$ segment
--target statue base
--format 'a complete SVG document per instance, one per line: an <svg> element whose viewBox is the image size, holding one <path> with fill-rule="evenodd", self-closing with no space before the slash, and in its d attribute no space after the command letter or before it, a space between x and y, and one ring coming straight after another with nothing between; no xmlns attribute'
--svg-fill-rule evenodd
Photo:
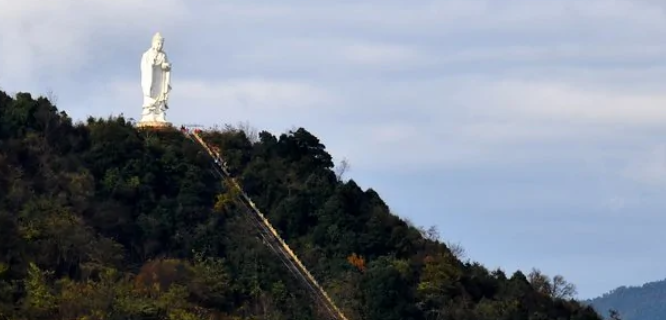
<svg viewBox="0 0 666 320"><path fill-rule="evenodd" d="M173 126L170 122L150 121L142 121L137 123L137 127L139 128L156 129L168 129L173 127Z"/></svg>

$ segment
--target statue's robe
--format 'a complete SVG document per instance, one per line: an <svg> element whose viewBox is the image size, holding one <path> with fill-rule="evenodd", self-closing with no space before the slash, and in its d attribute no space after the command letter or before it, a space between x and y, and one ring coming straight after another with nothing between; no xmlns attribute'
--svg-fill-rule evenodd
<svg viewBox="0 0 666 320"><path fill-rule="evenodd" d="M170 71L166 71L161 68L163 63L168 63L167 57L164 52L150 48L142 55L141 64L141 84L144 98L143 105L144 112L143 113L144 118L150 115L152 119L144 119L150 121L164 121L164 112L166 108L166 95L170 90Z"/></svg>

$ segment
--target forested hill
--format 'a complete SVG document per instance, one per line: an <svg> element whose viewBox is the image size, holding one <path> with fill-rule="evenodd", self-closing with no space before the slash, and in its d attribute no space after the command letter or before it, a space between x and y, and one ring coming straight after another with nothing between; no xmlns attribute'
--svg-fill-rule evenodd
<svg viewBox="0 0 666 320"><path fill-rule="evenodd" d="M212 173L210 160L200 147L177 132L139 132L124 118L92 119L76 124L44 98L34 99L24 92L11 97L0 91L0 319L31 320L50 319L324 319L311 297L254 235L253 230L220 181ZM239 130L229 129L205 133L205 140L220 148L254 202L261 208L350 320L402 320L415 319L466 320L595 320L601 318L590 308L563 297L548 277L529 277L520 272L507 276L500 270L490 271L478 263L462 262L443 244L391 214L387 206L374 190L362 190L352 181L343 182L335 175L331 158L317 138L302 128L276 137L265 131L254 138Z"/></svg>
<svg viewBox="0 0 666 320"><path fill-rule="evenodd" d="M602 314L605 314L608 310L612 309L616 310L623 320L662 320L666 319L666 280L647 283L641 286L629 287L623 286L616 289L597 298L587 301L589 303Z"/></svg>

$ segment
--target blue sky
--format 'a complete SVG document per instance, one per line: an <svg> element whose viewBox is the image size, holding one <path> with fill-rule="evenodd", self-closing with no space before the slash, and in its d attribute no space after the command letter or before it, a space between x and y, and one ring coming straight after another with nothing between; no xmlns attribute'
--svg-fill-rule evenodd
<svg viewBox="0 0 666 320"><path fill-rule="evenodd" d="M461 243L473 260L509 271L537 267L551 275L558 273L577 285L582 299L595 296L620 285L631 285L666 278L666 233L660 232L666 222L666 64L666 6L662 0L528 0L354 1L142 0L58 0L0 0L0 87L7 91L54 92L59 106L75 118L113 115L140 116L139 59L157 30L166 38L165 49L174 67L170 122L208 125L249 121L253 126L277 133L302 125L321 138L336 159L348 158L352 168L347 176L379 191L395 213L423 226L437 225L444 240Z"/></svg>

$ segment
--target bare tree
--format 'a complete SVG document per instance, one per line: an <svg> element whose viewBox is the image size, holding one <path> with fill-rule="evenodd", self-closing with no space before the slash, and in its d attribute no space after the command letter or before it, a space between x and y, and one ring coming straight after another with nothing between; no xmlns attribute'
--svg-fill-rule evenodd
<svg viewBox="0 0 666 320"><path fill-rule="evenodd" d="M347 159L343 158L340 162L335 168L336 176L338 181L342 181L343 177L346 172L350 170L350 165Z"/></svg>
<svg viewBox="0 0 666 320"><path fill-rule="evenodd" d="M555 275L552 280L552 296L559 298L566 299L572 298L576 295L577 291L575 285L566 281L563 276L559 275Z"/></svg>
<svg viewBox="0 0 666 320"><path fill-rule="evenodd" d="M528 274L527 278L530 283L535 290L536 291L545 295L551 295L552 289L549 277L542 273L539 269L533 268L531 272Z"/></svg>
<svg viewBox="0 0 666 320"><path fill-rule="evenodd" d="M408 225L409 225L416 228L420 234L424 239L428 239L429 238L428 233L428 228L427 230L424 226L420 226L416 227L411 220L409 220ZM405 221L408 221L406 218Z"/></svg>
<svg viewBox="0 0 666 320"><path fill-rule="evenodd" d="M425 238L432 241L437 242L441 241L440 240L440 234L438 229L436 225L432 225L426 230L425 231Z"/></svg>
<svg viewBox="0 0 666 320"><path fill-rule="evenodd" d="M552 279L534 267L528 276L528 280L536 291L555 298L568 299L573 298L577 292L575 285L566 281L563 276L559 275L554 276Z"/></svg>
<svg viewBox="0 0 666 320"><path fill-rule="evenodd" d="M227 133L233 133L237 132L237 128L230 124L225 124L223 129L219 129L219 131L221 131ZM219 127L219 126L215 125L213 129L215 131L217 131Z"/></svg>
<svg viewBox="0 0 666 320"><path fill-rule="evenodd" d="M440 242L442 241L440 233L437 226L433 225L427 228L421 226L417 228L423 238L435 242ZM459 260L463 260L467 259L465 250L462 245L458 242L454 243L455 242L445 241L444 243L449 250L451 254Z"/></svg>
<svg viewBox="0 0 666 320"><path fill-rule="evenodd" d="M255 143L259 141L259 133L258 129L250 125L249 121L244 121L246 122L239 122L237 125L237 129L245 134L251 143Z"/></svg>
<svg viewBox="0 0 666 320"><path fill-rule="evenodd" d="M46 93L46 97L52 105L56 105L58 100L58 98L57 96L52 89L48 89Z"/></svg>
<svg viewBox="0 0 666 320"><path fill-rule="evenodd" d="M459 260L465 260L467 257L466 252L464 248L459 242L454 243L450 242L446 242L446 245L452 254Z"/></svg>

